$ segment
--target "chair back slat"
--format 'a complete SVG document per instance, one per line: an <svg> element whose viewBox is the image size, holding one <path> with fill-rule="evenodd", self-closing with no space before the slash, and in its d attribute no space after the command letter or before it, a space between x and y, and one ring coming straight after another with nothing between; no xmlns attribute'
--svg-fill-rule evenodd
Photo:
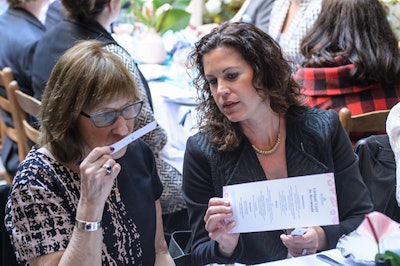
<svg viewBox="0 0 400 266"><path fill-rule="evenodd" d="M19 90L15 90L15 95L17 102L18 100L19 105L24 112L33 116L38 117L41 104L41 102L32 96L29 95Z"/></svg>
<svg viewBox="0 0 400 266"><path fill-rule="evenodd" d="M17 143L19 149L19 135L17 129L13 127L6 125L3 119L1 112L3 111L7 112L11 114L11 104L9 99L3 96L7 95L7 88L12 80L14 80L12 69L8 67L4 67L6 68L0 69L0 85L1 89L0 94L0 137L2 145L6 136L13 141ZM7 183L12 183L12 178L6 173L1 173L1 175L5 177ZM18 151L19 160L24 157L23 151Z"/></svg>
<svg viewBox="0 0 400 266"><path fill-rule="evenodd" d="M339 112L339 117L342 124L348 134L352 132L377 132L386 130L386 120L389 113L390 109L385 110L373 111L357 115L352 116L350 111L347 107L343 107Z"/></svg>
<svg viewBox="0 0 400 266"><path fill-rule="evenodd" d="M8 97L13 104L12 109L13 118L15 126L18 130L19 136L20 141L24 143L23 147L25 155L28 153L31 147L27 144L29 140L36 144L40 135L40 131L32 126L27 119L30 116L37 118L39 113L41 102L29 95L19 90L18 84L15 80L11 82L7 92Z"/></svg>

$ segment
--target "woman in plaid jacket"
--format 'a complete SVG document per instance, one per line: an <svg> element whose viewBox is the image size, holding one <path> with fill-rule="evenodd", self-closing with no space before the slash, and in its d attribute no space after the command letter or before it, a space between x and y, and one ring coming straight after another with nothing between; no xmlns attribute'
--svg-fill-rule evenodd
<svg viewBox="0 0 400 266"><path fill-rule="evenodd" d="M379 0L342 0L336 1L324 0L322 4L322 10L313 27L304 38L301 45L301 51L305 58L303 62L303 68L299 69L295 75L295 80L303 85L303 93L309 97L308 105L322 109L334 109L338 111L343 107L348 107L353 115L378 110L391 109L400 99L400 57L397 39L389 24L384 6Z"/></svg>

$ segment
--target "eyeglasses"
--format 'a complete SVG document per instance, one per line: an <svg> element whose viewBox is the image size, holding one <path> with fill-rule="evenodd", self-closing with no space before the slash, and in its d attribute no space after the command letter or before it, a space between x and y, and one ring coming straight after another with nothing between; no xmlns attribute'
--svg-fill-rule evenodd
<svg viewBox="0 0 400 266"><path fill-rule="evenodd" d="M82 111L81 110L80 114L91 119L95 126L99 128L110 126L115 122L120 115L126 120L128 120L136 118L140 112L143 104L143 100L140 100L125 107L120 110L116 111L111 111L94 114L88 114Z"/></svg>

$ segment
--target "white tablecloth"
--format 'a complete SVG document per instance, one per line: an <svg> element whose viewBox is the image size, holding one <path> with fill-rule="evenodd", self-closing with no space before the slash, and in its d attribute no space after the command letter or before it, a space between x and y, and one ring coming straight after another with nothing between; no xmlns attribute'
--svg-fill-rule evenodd
<svg viewBox="0 0 400 266"><path fill-rule="evenodd" d="M255 265L258 266L325 266L329 265L340 266L365 266L365 264L356 263L352 259L343 257L338 249L333 249L315 254L304 256L276 261L265 263ZM322 260L320 255L324 255L334 260L335 261ZM246 265L235 263L237 264L226 264L225 266L231 265L238 266L244 266ZM210 264L206 266L216 266L221 264Z"/></svg>
<svg viewBox="0 0 400 266"><path fill-rule="evenodd" d="M182 172L183 163L183 159L187 138L191 135L197 132L196 125L194 92L180 88L167 81L163 82L155 81L151 81L149 84L152 98L155 117L158 123L166 130L168 137L168 143L160 153L163 159L165 160L175 167L178 171Z"/></svg>

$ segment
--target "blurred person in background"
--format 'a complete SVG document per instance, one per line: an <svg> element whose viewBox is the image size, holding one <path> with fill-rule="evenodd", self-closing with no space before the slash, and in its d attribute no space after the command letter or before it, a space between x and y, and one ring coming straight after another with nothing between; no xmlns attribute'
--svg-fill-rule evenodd
<svg viewBox="0 0 400 266"><path fill-rule="evenodd" d="M300 52L300 43L306 33L313 25L321 10L321 0L275 0L272 7L268 33L274 40L278 42L283 52L285 57L291 64L294 72L299 68L302 62L302 55Z"/></svg>
<svg viewBox="0 0 400 266"><path fill-rule="evenodd" d="M339 111L342 107L346 107L350 110L352 115L356 115L373 111L390 109L400 101L400 56L397 39L387 19L387 15L384 5L378 0L323 0L321 12L314 25L302 40L301 49L304 59L302 66L293 78L302 85L304 94L310 98L307 105L321 109L332 109ZM375 133L357 133L350 134L353 144L361 138Z"/></svg>
<svg viewBox="0 0 400 266"><path fill-rule="evenodd" d="M62 5L61 0L55 0L49 4L46 14L45 25L47 29L48 30L62 20L66 18L67 18L67 12L63 6Z"/></svg>
<svg viewBox="0 0 400 266"><path fill-rule="evenodd" d="M0 17L0 38L1 42L0 49L0 68L9 67L13 70L14 79L18 82L20 90L30 95L33 94L31 85L32 59L36 43L42 38L46 28L39 18L44 11L48 4L48 0L7 0L8 8ZM14 176L19 163L18 150L17 144L6 136L2 145L1 159L7 172L10 177ZM8 126L13 126L11 114L2 111L2 119ZM6 92L4 88L0 88L0 92L2 96L6 97Z"/></svg>

